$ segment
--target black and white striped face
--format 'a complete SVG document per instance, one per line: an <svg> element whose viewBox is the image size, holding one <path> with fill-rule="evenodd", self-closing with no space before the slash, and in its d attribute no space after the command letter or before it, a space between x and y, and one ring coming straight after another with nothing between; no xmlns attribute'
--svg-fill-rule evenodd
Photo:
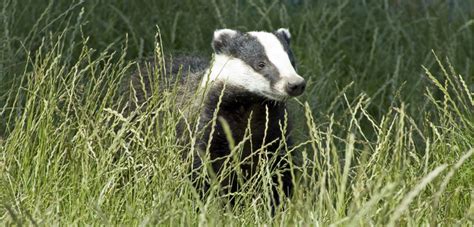
<svg viewBox="0 0 474 227"><path fill-rule="evenodd" d="M294 58L289 46L291 36L288 30L282 28L272 33L266 32L251 32L243 33L238 31L227 29L215 30L212 45L215 52L215 58L208 74L208 79L212 81L224 81L228 84L241 88L253 93L270 99L279 101L289 97L301 95L305 88L305 80L295 72ZM203 86L207 84L208 80L203 80Z"/></svg>

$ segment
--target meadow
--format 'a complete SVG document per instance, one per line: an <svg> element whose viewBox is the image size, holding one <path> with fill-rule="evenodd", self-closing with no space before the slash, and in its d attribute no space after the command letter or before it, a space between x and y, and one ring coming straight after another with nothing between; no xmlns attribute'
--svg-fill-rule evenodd
<svg viewBox="0 0 474 227"><path fill-rule="evenodd" d="M4 225L193 225L360 226L393 226L448 225L473 226L474 217L474 2L470 0L386 0L382 1L316 0L233 0L185 0L135 1L76 0L72 1L2 0L0 6L0 222ZM269 199L261 191L269 190L271 171L262 166L258 179L247 183L234 206L228 206L219 194L218 182L214 182L209 196L202 201L189 180L188 163L181 157L193 144L179 145L175 126L182 116L173 109L177 93L155 94L147 109L136 112L133 118L122 113L118 101L122 96L121 81L137 69L137 64L145 59L160 60L163 54L201 53L210 57L212 32L218 28L273 31L281 27L289 28L292 34L291 45L296 57L298 71L307 81L307 89L302 96L289 100L295 146L282 148L292 160L295 193L272 214ZM192 124L188 133L193 137Z"/></svg>

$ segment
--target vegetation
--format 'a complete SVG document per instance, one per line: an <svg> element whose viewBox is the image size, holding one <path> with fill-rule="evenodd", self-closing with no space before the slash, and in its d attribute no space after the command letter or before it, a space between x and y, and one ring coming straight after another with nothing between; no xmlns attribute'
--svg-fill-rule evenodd
<svg viewBox="0 0 474 227"><path fill-rule="evenodd" d="M0 5L0 219L3 224L49 225L53 224L132 225L146 224L153 225L331 225L471 225L474 220L474 40L474 3L470 1L358 1L340 0L328 1L204 0L64 1L4 0ZM292 33L292 46L298 61L298 70L309 82L304 96L290 101L294 125L293 136L297 145L284 148L292 160L296 186L294 194L272 216L268 197L258 192L269 189L268 177L272 174L263 166L258 179L248 183L238 196L237 206L227 206L214 186L208 198L201 201L189 180L188 163L180 157L189 147L178 144L175 129L181 114L172 110L177 93L156 94L146 110L137 111L135 118L124 116L118 105L121 98L120 81L136 69L136 62L151 56L159 61L162 52L198 52L211 55L210 41L213 30L222 27L250 30L274 30L280 27L289 27Z"/></svg>

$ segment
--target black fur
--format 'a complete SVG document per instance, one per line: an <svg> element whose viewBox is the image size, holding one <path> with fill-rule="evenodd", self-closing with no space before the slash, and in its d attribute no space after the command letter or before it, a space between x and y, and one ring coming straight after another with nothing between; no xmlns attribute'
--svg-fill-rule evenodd
<svg viewBox="0 0 474 227"><path fill-rule="evenodd" d="M127 115L132 111L136 110L140 106L146 107L146 103L152 94L156 94L167 89L176 82L181 83L180 91L186 93L190 90L194 90L197 88L200 78L204 72L209 66L209 59L198 55L179 55L174 57L170 56L165 57L165 64L163 65L153 59L140 64L141 67L128 78L122 81L122 93L129 95L128 99L123 100L125 103L120 106L124 107ZM154 84L159 84L159 86L155 88ZM180 78L177 77L179 74Z"/></svg>
<svg viewBox="0 0 474 227"><path fill-rule="evenodd" d="M242 152L240 161L247 159L245 163L240 166L243 174L247 179L253 176L256 172L261 158L267 158L273 161L271 168L275 171L279 171L279 176L273 176L274 186L273 191L274 207L280 203L280 197L278 193L279 186L287 197L291 195L292 187L292 176L289 169L288 157L279 150L280 142L285 135L288 146L292 146L288 135L288 131L283 134L280 128L289 122L285 121L286 104L283 102L276 102L254 94L242 91L242 89L226 85L225 89L223 84L217 84L210 90L204 104L204 108L201 113L201 120L199 124L204 131L203 135L199 141L198 146L198 151L205 151L209 145L209 155L212 162L212 168L215 173L219 174L226 159L222 157L228 157L230 153L229 144L221 121L217 121L210 145L208 142L211 135L211 121L218 105L220 95L223 93L217 116L225 120L232 130L232 135L237 145L243 139L249 126L252 134L251 140L244 144L244 148ZM221 186L226 189L225 193L233 193L239 190L240 186L237 180L236 174L232 174L221 182ZM193 165L194 170L201 168L202 163L201 154L198 153L194 156ZM273 142L266 150L266 155L252 153L264 145L268 144ZM204 194L210 185L207 182L200 186ZM267 131L264 130L268 121ZM203 183L196 180L196 184Z"/></svg>

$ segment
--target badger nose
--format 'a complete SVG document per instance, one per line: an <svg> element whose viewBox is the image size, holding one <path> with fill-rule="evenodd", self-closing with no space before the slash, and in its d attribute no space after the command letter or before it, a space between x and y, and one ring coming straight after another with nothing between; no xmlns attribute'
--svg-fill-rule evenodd
<svg viewBox="0 0 474 227"><path fill-rule="evenodd" d="M290 81L288 83L286 87L286 92L287 90L288 95L293 96L298 96L302 94L305 89L306 83L304 79L300 77L297 77L297 79Z"/></svg>

